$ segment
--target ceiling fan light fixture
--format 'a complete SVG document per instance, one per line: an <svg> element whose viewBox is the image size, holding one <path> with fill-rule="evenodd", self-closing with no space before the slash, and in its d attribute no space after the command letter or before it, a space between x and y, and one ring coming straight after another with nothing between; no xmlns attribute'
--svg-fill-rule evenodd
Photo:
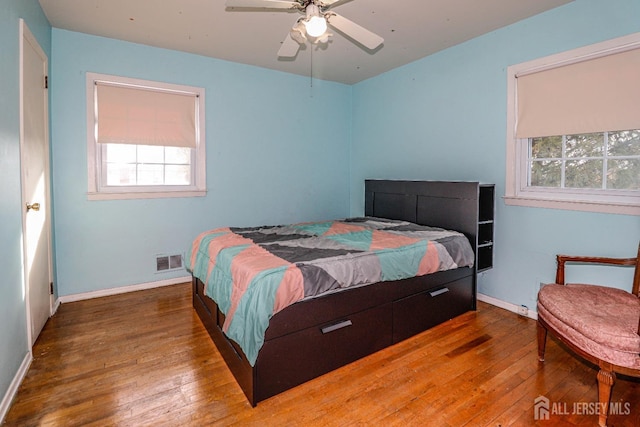
<svg viewBox="0 0 640 427"><path fill-rule="evenodd" d="M304 22L306 29L307 34L312 37L318 37L324 34L327 30L327 22L324 16L320 12L319 8L314 3L310 3L306 9L306 14L307 16Z"/></svg>
<svg viewBox="0 0 640 427"><path fill-rule="evenodd" d="M297 20L284 39L278 52L278 57L295 58L301 46L309 41L313 44L327 44L332 34L327 31L330 26L373 53L384 43L384 39L378 35L364 28L350 20L335 13L330 9L350 0L226 0L226 5L228 9L245 8L253 9L257 8L296 11L304 15Z"/></svg>
<svg viewBox="0 0 640 427"><path fill-rule="evenodd" d="M320 16L312 16L309 20L305 22L306 30L307 34L312 37L318 37L322 35L326 32L327 28L327 23L325 18Z"/></svg>
<svg viewBox="0 0 640 427"><path fill-rule="evenodd" d="M316 37L315 43L318 44L324 44L328 43L329 39L329 37L334 35L328 32L325 32L325 33L317 38Z"/></svg>
<svg viewBox="0 0 640 427"><path fill-rule="evenodd" d="M298 21L292 28L290 32L290 35L293 40L300 44L304 44L305 43L307 39L305 34L306 30L306 28L304 24L300 21Z"/></svg>

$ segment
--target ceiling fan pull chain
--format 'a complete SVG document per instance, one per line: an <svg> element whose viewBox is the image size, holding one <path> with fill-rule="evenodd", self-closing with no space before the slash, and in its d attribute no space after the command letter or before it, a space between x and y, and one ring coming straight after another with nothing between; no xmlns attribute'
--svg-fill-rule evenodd
<svg viewBox="0 0 640 427"><path fill-rule="evenodd" d="M310 87L313 88L313 44L310 44Z"/></svg>

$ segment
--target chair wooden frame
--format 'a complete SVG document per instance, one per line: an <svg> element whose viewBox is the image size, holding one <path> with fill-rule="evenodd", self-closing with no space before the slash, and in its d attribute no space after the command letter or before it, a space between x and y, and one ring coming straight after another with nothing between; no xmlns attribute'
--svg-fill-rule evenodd
<svg viewBox="0 0 640 427"><path fill-rule="evenodd" d="M597 375L598 387L598 398L600 411L599 416L599 426L606 427L612 389L616 379L616 373L634 377L640 377L640 369L616 365L600 359L586 352L567 339L563 334L539 317L537 331L538 357L540 362L544 362L546 339L548 331L575 353L590 362L598 366L600 370ZM639 244L637 257L633 258L615 258L557 255L556 284L565 285L565 267L567 263L590 264L601 264L623 266L635 266L632 290L633 294L640 299L640 246ZM637 332L640 336L640 319Z"/></svg>

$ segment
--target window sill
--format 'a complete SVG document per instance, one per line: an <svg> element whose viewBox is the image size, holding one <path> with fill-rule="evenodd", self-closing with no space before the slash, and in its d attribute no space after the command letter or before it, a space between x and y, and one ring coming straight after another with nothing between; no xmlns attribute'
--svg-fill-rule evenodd
<svg viewBox="0 0 640 427"><path fill-rule="evenodd" d="M568 210L629 215L640 215L640 205L636 204L627 204L607 203L595 201L575 200L561 200L538 196L530 195L507 196L507 195L503 197L506 205Z"/></svg>
<svg viewBox="0 0 640 427"><path fill-rule="evenodd" d="M182 191L150 192L87 192L87 199L91 201L108 200L124 200L162 198L177 198L198 197L202 197L206 196L206 190L199 190L195 191Z"/></svg>

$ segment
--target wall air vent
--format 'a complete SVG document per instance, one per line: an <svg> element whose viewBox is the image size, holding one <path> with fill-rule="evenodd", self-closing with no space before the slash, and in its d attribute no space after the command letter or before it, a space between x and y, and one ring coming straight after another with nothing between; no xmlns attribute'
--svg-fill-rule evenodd
<svg viewBox="0 0 640 427"><path fill-rule="evenodd" d="M182 256L180 255L173 255L169 256L169 268L172 269L177 269L182 268Z"/></svg>
<svg viewBox="0 0 640 427"><path fill-rule="evenodd" d="M156 271L160 271L169 270L169 257L167 256L158 256L156 259Z"/></svg>
<svg viewBox="0 0 640 427"><path fill-rule="evenodd" d="M177 270L183 268L182 255L178 254L173 255L160 255L156 256L156 272L161 272Z"/></svg>

